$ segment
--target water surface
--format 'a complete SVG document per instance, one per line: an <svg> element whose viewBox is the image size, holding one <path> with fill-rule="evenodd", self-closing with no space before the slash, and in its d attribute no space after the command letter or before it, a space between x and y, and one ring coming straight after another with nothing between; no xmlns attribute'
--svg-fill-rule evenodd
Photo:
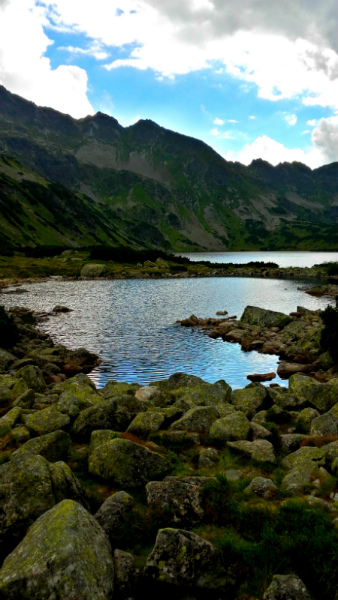
<svg viewBox="0 0 338 600"><path fill-rule="evenodd" d="M316 264L320 264L324 262L338 262L338 252L313 252L295 251L291 252L273 251L248 251L246 252L217 252L181 253L180 255L190 258L193 261L208 261L216 263L231 263L244 264L253 261L275 262L281 267L311 267Z"/></svg>
<svg viewBox="0 0 338 600"><path fill-rule="evenodd" d="M52 281L25 286L29 293L16 296L3 295L1 300L7 307L15 304L37 310L51 310L57 303L67 306L74 311L53 316L42 325L43 330L49 333L55 341L74 349L81 346L100 355L103 363L89 375L100 388L109 379L145 384L168 377L172 373L182 371L197 375L210 382L225 379L233 388L244 387L248 382L246 377L249 373L276 371L278 357L260 354L256 352L244 353L238 344L223 343L220 339L213 340L204 332L181 327L175 322L193 313L200 317L215 316L217 310L227 310L229 314L240 317L246 305L254 305L287 313L295 310L298 304L311 309L324 308L330 300L314 298L296 288L305 283L301 281L233 278L212 278L182 279L90 281ZM283 383L277 378L275 382Z"/></svg>

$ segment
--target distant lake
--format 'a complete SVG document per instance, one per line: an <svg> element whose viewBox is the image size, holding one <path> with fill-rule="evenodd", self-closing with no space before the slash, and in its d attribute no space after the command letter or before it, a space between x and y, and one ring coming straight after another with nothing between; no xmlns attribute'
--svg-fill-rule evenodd
<svg viewBox="0 0 338 600"><path fill-rule="evenodd" d="M180 327L175 320L186 318L193 313L200 317L215 317L218 310L227 310L229 314L240 317L246 305L254 305L287 313L295 311L298 305L312 309L323 308L332 301L327 298L315 298L299 290L298 286L312 286L314 281L231 278L214 278L159 279L155 280L51 281L25 286L28 294L12 295L1 295L0 302L6 306L17 305L36 310L50 310L57 304L67 305L73 312L53 316L42 324L42 329L50 334L55 342L74 349L81 346L100 355L103 363L89 375L100 388L110 379L147 384L167 377L174 372L181 371L197 375L210 382L224 378L233 388L244 387L248 382L246 378L249 373L276 371L278 357L253 352L244 353L238 345L211 339L204 331ZM277 377L274 381L287 386Z"/></svg>
<svg viewBox="0 0 338 600"><path fill-rule="evenodd" d="M190 258L193 261L208 261L216 263L225 263L230 262L240 264L244 264L253 261L275 262L281 267L310 267L325 262L338 262L338 252L302 252L304 251L284 252L279 251L273 252L268 251L264 252L253 251L249 252L220 252L176 253L178 255Z"/></svg>

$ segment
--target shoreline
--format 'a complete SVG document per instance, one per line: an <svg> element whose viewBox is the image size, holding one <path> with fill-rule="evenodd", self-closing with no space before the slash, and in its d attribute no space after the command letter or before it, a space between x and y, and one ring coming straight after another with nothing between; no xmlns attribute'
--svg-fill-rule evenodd
<svg viewBox="0 0 338 600"><path fill-rule="evenodd" d="M259 519L269 525L275 544L281 544L277 528L294 513L304 516L304 525L292 532L292 544L302 544L307 522L320 522L327 532L323 544L316 539L316 555L326 564L337 541L338 501L335 475L338 456L337 378L321 384L304 374L292 374L287 387L254 383L235 391L223 380L212 385L195 376L178 373L148 386L111 381L98 390L86 375L98 358L82 349L69 351L35 328L31 311L16 308L15 318L20 334L12 348L1 350L0 395L0 476L4 497L4 519L0 519L3 564L0 570L0 589L4 599L14 596L24 598L27 584L37 598L48 597L50 586L55 586L60 597L68 597L71 591L81 596L78 579L90 589L86 598L98 596L110 600L113 585L117 598L156 599L159 593L198 598L205 593L212 600L225 596L235 598L247 595L264 600L272 579L284 575L273 562L268 579L257 557L248 563L248 543L261 543L262 529L249 527ZM301 584L310 586L320 600L321 569L313 579L305 577ZM242 547L224 546L224 531L234 531ZM308 561L304 573L312 573L311 550L299 554ZM289 546L279 548L280 556L288 556ZM181 579L182 553L186 575ZM73 522L74 540L67 523ZM298 321L296 316L282 330ZM297 565L292 563L291 572L297 572ZM102 562L107 570L101 578Z"/></svg>

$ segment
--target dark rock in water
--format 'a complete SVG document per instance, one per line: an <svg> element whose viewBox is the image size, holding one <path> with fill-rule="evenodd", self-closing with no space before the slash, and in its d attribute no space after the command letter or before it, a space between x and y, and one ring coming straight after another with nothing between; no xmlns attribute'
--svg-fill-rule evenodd
<svg viewBox="0 0 338 600"><path fill-rule="evenodd" d="M180 323L181 325L187 327L193 327L198 325L200 321L200 319L193 314L188 318L180 321Z"/></svg>
<svg viewBox="0 0 338 600"><path fill-rule="evenodd" d="M60 305L56 305L52 310L53 312L58 313L66 313L71 312L74 310L64 306Z"/></svg>
<svg viewBox="0 0 338 600"><path fill-rule="evenodd" d="M272 582L264 595L263 600L312 600L312 599L304 583L298 576L290 574L291 575L274 575Z"/></svg>
<svg viewBox="0 0 338 600"><path fill-rule="evenodd" d="M216 315L220 316L224 316L228 314L228 311L224 310L225 311L218 311L217 310Z"/></svg>
<svg viewBox="0 0 338 600"><path fill-rule="evenodd" d="M194 533L180 529L165 528L159 531L156 540L154 548L147 560L145 574L156 582L166 583L176 587L191 588L207 591L215 590L219 593L228 593L233 586L234 582L222 564L220 552L209 542Z"/></svg>
<svg viewBox="0 0 338 600"><path fill-rule="evenodd" d="M255 373L247 376L247 379L253 382L261 382L270 381L276 377L276 374L274 372L262 374Z"/></svg>
<svg viewBox="0 0 338 600"><path fill-rule="evenodd" d="M310 364L301 364L282 361L279 365L277 369L277 374L282 378L288 378L292 375L296 373L309 373L313 370L313 366Z"/></svg>
<svg viewBox="0 0 338 600"><path fill-rule="evenodd" d="M240 320L240 322L245 324L252 325L258 325L268 327L277 327L282 328L292 321L291 317L282 313L270 310L263 309L258 307L247 306L244 311Z"/></svg>
<svg viewBox="0 0 338 600"><path fill-rule="evenodd" d="M0 596L6 600L27 599L43 600L54 598L90 600L112 600L113 593L114 565L109 542L103 530L92 516L79 504L71 500L65 500L44 514L34 523L21 543L6 559L0 571Z"/></svg>

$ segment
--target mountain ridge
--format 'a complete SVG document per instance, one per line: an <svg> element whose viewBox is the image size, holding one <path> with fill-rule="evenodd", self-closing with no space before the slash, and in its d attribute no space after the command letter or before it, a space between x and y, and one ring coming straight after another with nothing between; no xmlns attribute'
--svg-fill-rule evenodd
<svg viewBox="0 0 338 600"><path fill-rule="evenodd" d="M254 161L248 166L227 161L203 141L168 130L146 118L124 129L115 118L100 112L77 120L47 107L41 108L0 86L0 153L12 162L12 174L22 166L26 172L67 189L78 207L72 219L81 219L79 202L83 202L83 210L91 213L92 225L97 223L98 231L89 235L87 242L96 243L131 245L135 247L159 247L176 250L315 249L333 250L338 247L338 163L334 163L312 170L301 163L281 163L275 167L260 159ZM67 235L67 243L81 245L86 235ZM29 245L42 243L38 234L34 236L21 235ZM0 229L6 235L2 221L7 221L2 214ZM108 230L103 234L101 218ZM2 162L0 173L5 169Z"/></svg>

